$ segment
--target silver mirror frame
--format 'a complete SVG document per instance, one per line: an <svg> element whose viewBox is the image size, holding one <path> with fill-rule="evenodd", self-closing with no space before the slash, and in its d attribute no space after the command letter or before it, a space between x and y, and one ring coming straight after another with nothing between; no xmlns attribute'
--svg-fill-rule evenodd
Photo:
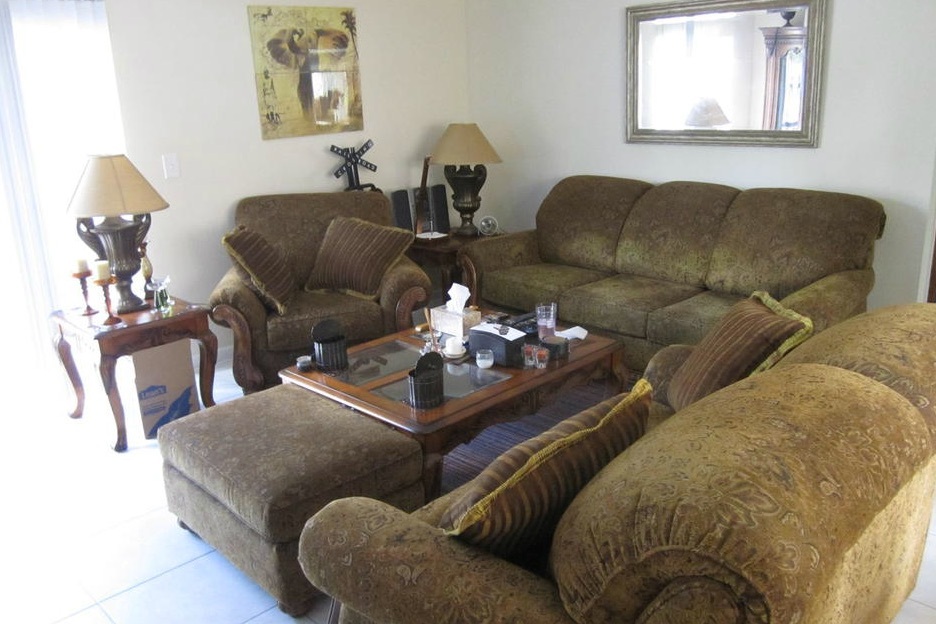
<svg viewBox="0 0 936 624"><path fill-rule="evenodd" d="M818 147L825 31L827 0L688 0L630 7L626 8L626 141L630 143L672 143L773 146L782 147ZM641 22L666 17L718 12L779 9L793 6L808 6L807 56L801 130L723 130L703 129L659 130L638 127L638 71L639 27Z"/></svg>

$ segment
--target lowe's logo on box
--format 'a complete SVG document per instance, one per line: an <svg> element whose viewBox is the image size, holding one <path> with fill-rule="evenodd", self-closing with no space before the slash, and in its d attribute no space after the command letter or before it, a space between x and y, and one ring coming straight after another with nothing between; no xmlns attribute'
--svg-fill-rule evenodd
<svg viewBox="0 0 936 624"><path fill-rule="evenodd" d="M139 392L138 396L140 400L145 400L164 395L167 393L167 385L152 385L147 388Z"/></svg>

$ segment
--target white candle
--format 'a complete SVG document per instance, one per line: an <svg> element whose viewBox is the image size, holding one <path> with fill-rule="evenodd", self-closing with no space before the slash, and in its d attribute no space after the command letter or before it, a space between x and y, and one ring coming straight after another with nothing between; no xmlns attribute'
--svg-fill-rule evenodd
<svg viewBox="0 0 936 624"><path fill-rule="evenodd" d="M109 265L108 261L105 260L101 261L95 261L94 265L95 269L95 273L96 279L100 281L105 280L109 280L111 276Z"/></svg>
<svg viewBox="0 0 936 624"><path fill-rule="evenodd" d="M76 273L85 273L89 271L89 266L86 259L78 259L76 265Z"/></svg>

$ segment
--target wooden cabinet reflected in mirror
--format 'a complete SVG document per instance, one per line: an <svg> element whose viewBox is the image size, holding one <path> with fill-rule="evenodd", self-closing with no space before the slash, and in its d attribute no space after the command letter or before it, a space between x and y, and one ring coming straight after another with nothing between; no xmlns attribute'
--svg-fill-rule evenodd
<svg viewBox="0 0 936 624"><path fill-rule="evenodd" d="M818 123L821 83L822 55L826 0L793 0L793 5L773 0L694 0L627 8L627 86L626 137L629 142L675 142L745 144L816 147L818 140Z"/></svg>

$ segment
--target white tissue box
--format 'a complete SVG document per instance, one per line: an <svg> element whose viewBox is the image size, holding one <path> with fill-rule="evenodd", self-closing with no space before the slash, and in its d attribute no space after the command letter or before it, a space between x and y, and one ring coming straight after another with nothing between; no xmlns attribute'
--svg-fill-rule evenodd
<svg viewBox="0 0 936 624"><path fill-rule="evenodd" d="M468 334L468 330L481 322L481 314L479 310L466 309L460 312L455 312L449 311L444 305L433 308L430 310L433 329L458 338L463 341Z"/></svg>

